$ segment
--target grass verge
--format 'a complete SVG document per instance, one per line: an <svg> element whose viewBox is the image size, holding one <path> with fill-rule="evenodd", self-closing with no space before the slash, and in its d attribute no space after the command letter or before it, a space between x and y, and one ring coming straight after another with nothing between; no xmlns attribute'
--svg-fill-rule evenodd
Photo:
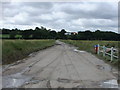
<svg viewBox="0 0 120 90"><path fill-rule="evenodd" d="M79 50L83 50L91 53L95 55L99 58L104 60L109 63L117 67L119 66L120 68L120 61L118 59L114 59L111 63L110 58L109 56L103 57L102 58L102 54L99 55L95 54L95 52L94 45L95 45L99 44L103 46L104 45L107 47L111 47L118 48L118 43L120 42L116 41L91 41L77 40L61 40L64 42L75 46L78 47ZM119 54L120 56L120 51Z"/></svg>
<svg viewBox="0 0 120 90"><path fill-rule="evenodd" d="M51 46L55 44L55 41L53 40L3 40L2 43L2 65L7 64L8 64L12 63L16 61L24 58L31 53L39 50L44 49Z"/></svg>

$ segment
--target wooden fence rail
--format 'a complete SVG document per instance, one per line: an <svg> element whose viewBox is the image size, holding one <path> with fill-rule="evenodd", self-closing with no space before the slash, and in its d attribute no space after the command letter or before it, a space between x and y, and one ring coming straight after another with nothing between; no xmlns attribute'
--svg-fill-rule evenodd
<svg viewBox="0 0 120 90"><path fill-rule="evenodd" d="M113 47L109 48L105 46L100 46L98 43L98 49L97 54L100 55L98 54L102 53L104 58L106 55L110 56L110 60L113 61L114 58L118 59L118 49L114 48Z"/></svg>

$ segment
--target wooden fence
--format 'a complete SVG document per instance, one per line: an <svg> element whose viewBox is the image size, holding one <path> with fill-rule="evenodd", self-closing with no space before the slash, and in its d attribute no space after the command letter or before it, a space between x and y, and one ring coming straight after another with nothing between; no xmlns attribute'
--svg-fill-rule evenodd
<svg viewBox="0 0 120 90"><path fill-rule="evenodd" d="M98 49L97 54L99 55L101 52L104 58L106 55L110 56L110 60L113 61L114 58L118 59L118 49L114 48L113 47L109 48L105 46L100 46L98 43Z"/></svg>

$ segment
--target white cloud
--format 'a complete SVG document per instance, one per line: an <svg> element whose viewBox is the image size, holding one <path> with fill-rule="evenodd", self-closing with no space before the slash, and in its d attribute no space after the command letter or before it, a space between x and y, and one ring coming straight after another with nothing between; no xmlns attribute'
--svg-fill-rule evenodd
<svg viewBox="0 0 120 90"><path fill-rule="evenodd" d="M117 2L63 2L50 3L48 2L13 2L11 3L3 3L3 5L4 11L3 9L4 18L3 22L5 27L7 28L8 26L12 28L12 27L14 28L15 26L22 29L28 27L28 26L32 28L36 26L40 26L42 25L46 27L54 29L59 30L63 28L67 30L71 31L90 30L95 30L99 29L104 30L108 30L117 32L117 20L118 14L117 7L118 9ZM2 24L0 27L3 28Z"/></svg>

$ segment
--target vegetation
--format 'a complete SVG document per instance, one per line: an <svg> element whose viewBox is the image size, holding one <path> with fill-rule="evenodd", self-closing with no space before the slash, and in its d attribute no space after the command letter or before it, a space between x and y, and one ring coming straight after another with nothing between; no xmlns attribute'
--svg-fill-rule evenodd
<svg viewBox="0 0 120 90"><path fill-rule="evenodd" d="M24 58L25 57L29 54L36 51L49 47L53 45L54 45L55 40L54 42L54 40L3 40L2 43L2 64L8 64Z"/></svg>
<svg viewBox="0 0 120 90"><path fill-rule="evenodd" d="M101 45L105 45L109 47L113 46L114 47L118 48L117 40L118 41L120 41L120 34L113 32L103 31L97 30L94 32L90 31L90 30L74 32L68 32L64 29L63 29L60 31L56 32L55 30L47 29L44 27L37 27L34 29L21 30L16 28L17 29L11 29L13 30L2 28L4 29L0 29L0 38L4 39L3 40L2 49L3 47L3 64L10 63L15 61L24 57L30 53L37 50L45 48L49 46L53 45L54 40L57 39L61 39L63 40L68 43L72 44L79 47L79 49L94 53L94 45L99 43ZM106 41L78 41L80 40L108 40ZM53 40L41 40L38 39L53 39ZM79 40L77 41L71 41L73 40ZM18 40L13 40L14 39L20 39ZM31 40L32 39L36 39L35 40ZM66 41L64 40L68 40L69 41ZM11 39L13 39L12 40L8 40ZM31 39L29 40L27 39ZM36 40L37 38L38 40Z"/></svg>
<svg viewBox="0 0 120 90"><path fill-rule="evenodd" d="M10 35L8 34L3 34L5 35L0 34L0 38L9 38Z"/></svg>
<svg viewBox="0 0 120 90"><path fill-rule="evenodd" d="M95 32L91 32L90 30L75 32L69 32L69 35L68 32L64 29L60 30L62 31L56 32L55 30L47 29L44 27L38 28L40 27L36 27L33 31L33 29L23 30L18 30L17 28L15 29L9 30L11 29L4 29L6 28L1 29L2 33L1 32L2 36L2 39L64 39L79 40L108 40L119 41L120 39L120 34L112 32L104 31L96 30Z"/></svg>
<svg viewBox="0 0 120 90"><path fill-rule="evenodd" d="M118 48L118 43L120 42L116 41L91 41L77 40L61 40L66 43L71 44L78 47L79 50L83 50L89 52L93 54L95 54L95 52L94 45L95 45L99 44L103 46L104 45L107 47L111 47ZM117 65L119 64L120 66L120 61L119 61L115 59L116 60L113 60L112 64ZM103 58L102 56L102 59L104 59L108 61L110 61L110 57L107 57ZM101 56L97 56L100 58L101 58ZM120 56L120 51L119 54Z"/></svg>
<svg viewBox="0 0 120 90"><path fill-rule="evenodd" d="M3 29L5 28L1 29L2 33L1 31L1 36L0 37L3 39L65 39L66 35L65 36L66 31L63 29L59 32L54 31L56 30L49 30L51 29L47 30L46 28L42 27L41 28L37 27L33 30L32 29L24 30L18 30L17 28L15 29L9 30L11 29Z"/></svg>
<svg viewBox="0 0 120 90"><path fill-rule="evenodd" d="M118 41L91 41L77 40L62 40L65 42L76 46L79 47L80 50L83 50L94 53L94 45L100 44L101 45L105 45L107 47L111 47L118 48Z"/></svg>

